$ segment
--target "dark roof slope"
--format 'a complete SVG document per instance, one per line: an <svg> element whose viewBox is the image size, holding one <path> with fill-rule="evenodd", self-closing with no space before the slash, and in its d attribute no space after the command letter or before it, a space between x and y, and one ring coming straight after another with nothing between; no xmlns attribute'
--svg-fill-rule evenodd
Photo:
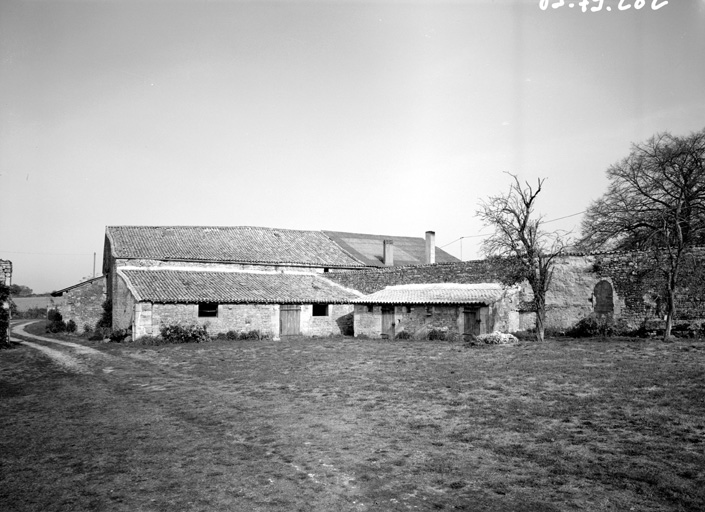
<svg viewBox="0 0 705 512"><path fill-rule="evenodd" d="M108 226L106 230L106 237L110 242L112 255L117 258L221 262L297 264L316 266L353 268L364 266L345 252L328 237L319 231L305 231L242 226L222 227L177 226L171 227L136 226Z"/></svg>
<svg viewBox="0 0 705 512"><path fill-rule="evenodd" d="M165 269L133 269L122 267L117 273L123 276L137 300L162 303L187 303L208 302L231 303L348 303L360 296L328 280L313 274L200 271Z"/></svg>
<svg viewBox="0 0 705 512"><path fill-rule="evenodd" d="M426 264L426 243L425 238L376 235L328 231L323 231L327 235L348 253L368 266L384 266L383 257L383 240L393 240L394 247L393 252L393 262L395 266L415 265ZM444 263L459 262L460 260L436 247L435 252L435 263Z"/></svg>

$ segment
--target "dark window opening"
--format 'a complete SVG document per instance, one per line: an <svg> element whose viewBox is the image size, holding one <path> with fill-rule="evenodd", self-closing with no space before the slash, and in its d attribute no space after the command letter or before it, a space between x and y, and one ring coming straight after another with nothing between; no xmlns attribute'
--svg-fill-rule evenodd
<svg viewBox="0 0 705 512"><path fill-rule="evenodd" d="M368 313L372 313L373 311L374 306L370 304L368 305L367 306L367 311Z"/></svg>
<svg viewBox="0 0 705 512"><path fill-rule="evenodd" d="M328 305L326 304L313 304L313 309L312 316L328 316Z"/></svg>
<svg viewBox="0 0 705 512"><path fill-rule="evenodd" d="M218 303L208 303L199 303L198 308L198 317L218 317Z"/></svg>

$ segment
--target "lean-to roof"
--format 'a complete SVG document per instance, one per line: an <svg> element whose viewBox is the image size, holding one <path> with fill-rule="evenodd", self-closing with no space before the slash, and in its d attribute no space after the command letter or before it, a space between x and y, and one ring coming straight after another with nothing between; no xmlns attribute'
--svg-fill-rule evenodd
<svg viewBox="0 0 705 512"><path fill-rule="evenodd" d="M382 290L360 298L353 302L357 304L396 304L400 305L409 304L489 304L501 299L505 289L502 285L493 283L471 284L439 283L435 284L413 284L389 286Z"/></svg>
<svg viewBox="0 0 705 512"><path fill-rule="evenodd" d="M161 303L195 303L202 302L239 303L294 304L303 303L350 303L360 295L313 273L305 274L265 272L199 271L183 269L153 269L121 267L118 271L137 300Z"/></svg>

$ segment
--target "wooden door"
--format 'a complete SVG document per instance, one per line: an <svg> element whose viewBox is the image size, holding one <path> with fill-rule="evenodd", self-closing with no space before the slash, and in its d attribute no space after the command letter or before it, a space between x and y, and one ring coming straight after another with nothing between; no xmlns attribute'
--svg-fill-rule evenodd
<svg viewBox="0 0 705 512"><path fill-rule="evenodd" d="M301 308L300 305L280 305L280 333L282 336L293 335L300 335L300 312Z"/></svg>
<svg viewBox="0 0 705 512"><path fill-rule="evenodd" d="M479 311L476 309L465 309L463 313L464 315L464 334L468 335L472 335L476 336L480 334L480 326Z"/></svg>
<svg viewBox="0 0 705 512"><path fill-rule="evenodd" d="M394 339L395 335L395 321L394 306L382 306L382 332L383 337L387 337L390 339Z"/></svg>

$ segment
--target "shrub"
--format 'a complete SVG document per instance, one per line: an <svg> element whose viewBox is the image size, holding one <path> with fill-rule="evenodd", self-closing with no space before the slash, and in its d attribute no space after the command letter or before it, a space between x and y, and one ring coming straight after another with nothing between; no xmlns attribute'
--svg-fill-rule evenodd
<svg viewBox="0 0 705 512"><path fill-rule="evenodd" d="M12 313L13 318L24 319L28 319L47 318L47 308L34 307L22 312L18 311Z"/></svg>
<svg viewBox="0 0 705 512"><path fill-rule="evenodd" d="M574 338L591 337L596 337L600 336L605 337L610 336L614 334L614 329L612 323L606 318L598 318L593 316L589 316L580 320L571 328L566 333L566 335Z"/></svg>
<svg viewBox="0 0 705 512"><path fill-rule="evenodd" d="M107 299L103 302L102 307L103 311L101 317L97 323L95 328L112 328L112 303L111 299Z"/></svg>
<svg viewBox="0 0 705 512"><path fill-rule="evenodd" d="M97 327L88 338L91 341L101 341L105 339L105 338L109 338L111 333L111 329L103 327Z"/></svg>
<svg viewBox="0 0 705 512"><path fill-rule="evenodd" d="M432 329L427 333L426 338L429 340L433 340L442 341L446 340L446 331L439 329Z"/></svg>
<svg viewBox="0 0 705 512"><path fill-rule="evenodd" d="M488 344L493 345L501 345L518 343L518 339L514 335L507 333L502 333L498 331L488 334L483 334L476 336L476 341L480 343Z"/></svg>
<svg viewBox="0 0 705 512"><path fill-rule="evenodd" d="M164 343L172 344L187 343L198 343L210 341L206 326L194 325L183 326L179 324L175 324L171 325L162 325L160 328L161 337L164 341Z"/></svg>
<svg viewBox="0 0 705 512"><path fill-rule="evenodd" d="M67 324L63 320L62 315L55 309L48 311L47 317L50 323L46 327L46 332L51 333L56 333L65 332L67 328Z"/></svg>
<svg viewBox="0 0 705 512"><path fill-rule="evenodd" d="M408 340L413 338L412 334L406 331L402 331L398 333L397 333L395 337L395 339L400 340Z"/></svg>
<svg viewBox="0 0 705 512"><path fill-rule="evenodd" d="M119 343L124 342L126 338L131 337L131 329L119 329L111 332L108 336L112 342Z"/></svg>
<svg viewBox="0 0 705 512"><path fill-rule="evenodd" d="M70 319L66 324L66 332L71 333L75 333L77 330L77 326L74 320Z"/></svg>

